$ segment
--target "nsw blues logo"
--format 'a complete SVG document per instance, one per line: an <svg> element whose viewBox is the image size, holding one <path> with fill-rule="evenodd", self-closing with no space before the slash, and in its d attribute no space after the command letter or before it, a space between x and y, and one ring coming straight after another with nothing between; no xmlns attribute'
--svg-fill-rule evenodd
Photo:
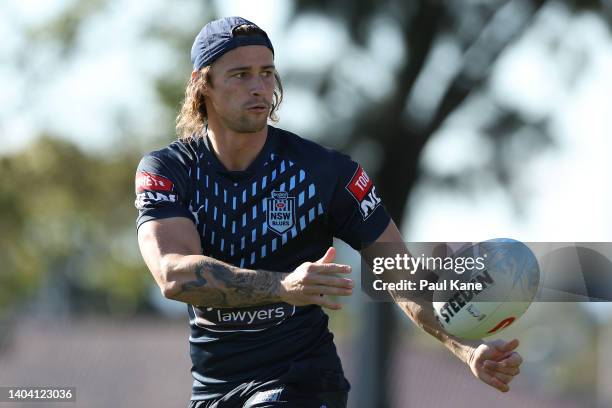
<svg viewBox="0 0 612 408"><path fill-rule="evenodd" d="M271 196L267 198L267 222L268 228L280 235L293 227L295 223L295 197L289 197L287 192L283 191L272 191Z"/></svg>

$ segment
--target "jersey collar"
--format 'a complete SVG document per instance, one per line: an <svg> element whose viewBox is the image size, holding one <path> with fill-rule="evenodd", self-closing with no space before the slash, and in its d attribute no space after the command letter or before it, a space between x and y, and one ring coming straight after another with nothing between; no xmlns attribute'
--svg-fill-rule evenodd
<svg viewBox="0 0 612 408"><path fill-rule="evenodd" d="M268 131L264 145L255 159L245 170L235 171L227 170L218 158L210 142L207 131L205 131L204 139L205 153L210 163L217 172L227 176L233 181L237 181L252 175L269 160L272 149L276 139L276 129L272 126L268 125Z"/></svg>

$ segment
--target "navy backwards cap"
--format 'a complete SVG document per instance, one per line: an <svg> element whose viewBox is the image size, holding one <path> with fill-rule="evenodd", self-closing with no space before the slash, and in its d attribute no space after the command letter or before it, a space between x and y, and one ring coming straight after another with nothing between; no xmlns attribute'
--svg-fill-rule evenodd
<svg viewBox="0 0 612 408"><path fill-rule="evenodd" d="M243 25L252 25L258 28L255 24L241 17L227 17L207 23L195 38L191 51L191 60L193 64L193 71L199 71L204 67L211 64L217 59L227 52L240 46L253 45L262 45L267 47L274 53L273 47L266 33L262 29L263 34L244 36L234 36L233 31L236 27Z"/></svg>

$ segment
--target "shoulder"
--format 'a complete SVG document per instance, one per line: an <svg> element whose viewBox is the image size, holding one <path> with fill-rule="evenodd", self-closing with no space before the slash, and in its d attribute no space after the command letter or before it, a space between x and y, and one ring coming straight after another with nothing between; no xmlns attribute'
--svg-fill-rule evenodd
<svg viewBox="0 0 612 408"><path fill-rule="evenodd" d="M170 166L182 166L189 167L190 163L197 160L199 155L199 147L200 141L195 140L187 142L178 140L171 143L165 147L157 150L152 151L143 156L142 161L144 162L151 161Z"/></svg>
<svg viewBox="0 0 612 408"><path fill-rule="evenodd" d="M173 191L182 196L187 196L191 190L191 178L192 170L199 157L199 153L197 147L198 142L194 140L189 142L175 141L163 148L152 151L143 156L138 165L136 172L136 189L138 194L145 190L166 194ZM169 201L171 196L167 196Z"/></svg>
<svg viewBox="0 0 612 408"><path fill-rule="evenodd" d="M149 152L142 157L138 166L138 170L143 171L162 171L188 171L193 165L193 163L198 161L201 154L201 146L202 142L199 140L192 140L187 142L179 140L176 140L165 147Z"/></svg>

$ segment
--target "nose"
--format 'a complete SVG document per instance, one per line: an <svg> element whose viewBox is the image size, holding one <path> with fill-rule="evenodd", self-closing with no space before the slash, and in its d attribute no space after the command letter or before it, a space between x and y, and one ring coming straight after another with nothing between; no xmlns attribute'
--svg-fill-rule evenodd
<svg viewBox="0 0 612 408"><path fill-rule="evenodd" d="M258 76L255 76L252 82L250 90L250 94L253 96L261 96L265 88L265 86L264 79L257 75Z"/></svg>

